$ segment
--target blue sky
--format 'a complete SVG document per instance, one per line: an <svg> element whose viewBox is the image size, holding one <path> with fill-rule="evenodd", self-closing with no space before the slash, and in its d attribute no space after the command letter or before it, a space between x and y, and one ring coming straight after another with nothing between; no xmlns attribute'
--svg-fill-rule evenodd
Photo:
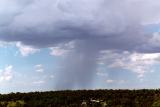
<svg viewBox="0 0 160 107"><path fill-rule="evenodd" d="M65 81L66 77L64 77L63 72L59 75L59 73L63 67L62 63L69 52L63 52L64 50L56 47L53 49L49 48L35 49L31 49L31 47L20 44L20 49L18 43L0 43L3 44L0 48L0 60L1 58L0 65L0 77L1 93L16 92L42 91L53 90L57 90L56 83L57 85L57 78L61 78L62 81ZM99 58L97 62L97 68L92 76L92 80L85 89L130 89L153 88L159 88L159 75L160 77L159 68L159 63L155 61L159 58L160 54L156 53L152 54L143 54L135 53L130 55L130 53L126 52L122 54L113 53L106 51L108 52L101 52L104 54L103 57ZM70 89L83 89L83 87L79 86L75 86ZM74 78L75 74L71 74L69 78ZM112 61L108 65L108 60Z"/></svg>
<svg viewBox="0 0 160 107"><path fill-rule="evenodd" d="M159 73L160 57L160 12L160 4L159 0L110 0L34 0L0 0L0 81L0 93L39 91L54 90L77 89L130 89L153 88L160 88L159 80L160 72Z"/></svg>

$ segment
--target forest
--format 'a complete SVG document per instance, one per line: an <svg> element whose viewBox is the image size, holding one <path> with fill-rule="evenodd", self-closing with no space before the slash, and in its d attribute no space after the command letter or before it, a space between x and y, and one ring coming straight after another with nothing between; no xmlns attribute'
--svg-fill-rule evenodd
<svg viewBox="0 0 160 107"><path fill-rule="evenodd" d="M19 93L20 92L14 93L4 94L0 94L0 107L160 107L160 89L150 90L146 89L143 89L139 90L71 90L57 91L39 92Z"/></svg>

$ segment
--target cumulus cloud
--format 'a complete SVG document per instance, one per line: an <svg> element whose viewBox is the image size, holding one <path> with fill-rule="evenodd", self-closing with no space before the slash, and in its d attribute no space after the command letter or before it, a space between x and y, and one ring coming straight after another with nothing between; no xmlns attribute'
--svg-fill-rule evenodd
<svg viewBox="0 0 160 107"><path fill-rule="evenodd" d="M51 53L49 54L56 56L62 56L68 52L68 50L62 49L59 47L51 47L53 48L49 48L51 49Z"/></svg>
<svg viewBox="0 0 160 107"><path fill-rule="evenodd" d="M40 73L44 72L44 69L40 68L42 69L37 69L36 72L40 72Z"/></svg>
<svg viewBox="0 0 160 107"><path fill-rule="evenodd" d="M102 52L102 57L100 57L99 62L102 63L110 68L116 68L128 70L133 72L136 73L138 78L142 78L146 72L153 72L152 67L154 64L158 64L159 62L160 57L160 53L131 53L127 51L125 51L121 53L119 53L111 51L102 51L101 54Z"/></svg>
<svg viewBox="0 0 160 107"><path fill-rule="evenodd" d="M1 70L0 71L0 82L4 82L9 81L13 78L13 66L11 65L7 66L3 69Z"/></svg>
<svg viewBox="0 0 160 107"><path fill-rule="evenodd" d="M0 48L5 48L9 46L11 44L9 43L4 41L0 41Z"/></svg>
<svg viewBox="0 0 160 107"><path fill-rule="evenodd" d="M17 49L18 47L19 49L19 50L22 56L27 56L31 54L33 54L41 50L37 49L36 49L30 46L24 45L22 43L18 42L16 44Z"/></svg>
<svg viewBox="0 0 160 107"><path fill-rule="evenodd" d="M152 46L157 47L159 47L160 45L160 36L159 32L155 32L153 35L153 36L150 40L149 42Z"/></svg>
<svg viewBox="0 0 160 107"><path fill-rule="evenodd" d="M40 68L44 66L42 64L38 64L34 66L37 68Z"/></svg>
<svg viewBox="0 0 160 107"><path fill-rule="evenodd" d="M107 78L106 83L110 84L113 83L117 83L122 84L128 82L124 80L118 80L108 79Z"/></svg>
<svg viewBox="0 0 160 107"><path fill-rule="evenodd" d="M35 85L39 86L45 83L45 81L41 80L36 81L32 82L34 86Z"/></svg>
<svg viewBox="0 0 160 107"><path fill-rule="evenodd" d="M44 68L42 64L37 64L39 65L35 65L36 72L43 73L44 72Z"/></svg>
<svg viewBox="0 0 160 107"><path fill-rule="evenodd" d="M50 55L57 56L65 56L74 49L74 42L72 41L64 44L59 44L58 46L54 47L50 47L51 53L50 51Z"/></svg>
<svg viewBox="0 0 160 107"><path fill-rule="evenodd" d="M99 76L106 77L108 77L108 74L106 73L100 72L95 73Z"/></svg>
<svg viewBox="0 0 160 107"><path fill-rule="evenodd" d="M50 75L50 78L53 79L54 77L54 75Z"/></svg>

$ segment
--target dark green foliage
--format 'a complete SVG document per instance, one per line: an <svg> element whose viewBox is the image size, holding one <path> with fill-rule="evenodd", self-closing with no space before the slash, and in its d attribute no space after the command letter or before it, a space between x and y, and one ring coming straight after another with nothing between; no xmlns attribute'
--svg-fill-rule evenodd
<svg viewBox="0 0 160 107"><path fill-rule="evenodd" d="M10 105L14 106L15 107L81 107L83 102L85 101L86 105L84 103L83 106L90 107L160 107L160 90L148 90L144 89L142 90L79 90L73 91L69 90L61 91L39 92L21 93L13 93L0 95L0 107L11 107ZM95 101L94 103L91 99L94 99Z"/></svg>

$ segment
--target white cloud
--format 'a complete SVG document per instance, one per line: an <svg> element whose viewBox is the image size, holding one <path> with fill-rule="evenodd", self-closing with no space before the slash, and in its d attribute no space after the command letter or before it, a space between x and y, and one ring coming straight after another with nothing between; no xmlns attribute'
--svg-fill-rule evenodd
<svg viewBox="0 0 160 107"><path fill-rule="evenodd" d="M37 64L39 65L35 65L35 68L36 72L43 73L44 72L44 68L42 64Z"/></svg>
<svg viewBox="0 0 160 107"><path fill-rule="evenodd" d="M106 77L108 77L108 74L106 73L100 72L95 73L99 76Z"/></svg>
<svg viewBox="0 0 160 107"><path fill-rule="evenodd" d="M74 47L74 42L73 41L63 44L59 44L59 45L55 47L51 47L50 50L51 50L50 55L57 56L64 56L68 54Z"/></svg>
<svg viewBox="0 0 160 107"><path fill-rule="evenodd" d="M0 41L0 48L5 48L9 45L10 45L12 44L4 41Z"/></svg>
<svg viewBox="0 0 160 107"><path fill-rule="evenodd" d="M113 83L117 83L122 84L128 82L124 80L118 80L108 79L107 78L106 83L110 84Z"/></svg>
<svg viewBox="0 0 160 107"><path fill-rule="evenodd" d="M63 49L60 47L54 47L50 48L51 50L50 54L54 56L62 56L68 53L68 50Z"/></svg>
<svg viewBox="0 0 160 107"><path fill-rule="evenodd" d="M35 65L35 68L42 68L44 66L42 64L39 64Z"/></svg>
<svg viewBox="0 0 160 107"><path fill-rule="evenodd" d="M50 79L51 77L53 80L54 76L55 75L50 75Z"/></svg>
<svg viewBox="0 0 160 107"><path fill-rule="evenodd" d="M160 33L159 32L155 32L152 37L149 41L149 45L150 44L153 46L159 47L160 45Z"/></svg>
<svg viewBox="0 0 160 107"><path fill-rule="evenodd" d="M34 81L33 84L40 85L45 83L45 81L41 80L37 80L39 81Z"/></svg>
<svg viewBox="0 0 160 107"><path fill-rule="evenodd" d="M119 68L128 70L133 72L136 73L138 78L142 78L146 72L153 71L151 68L153 65L159 62L160 54L160 53L131 53L127 52L127 51L120 54L121 53L118 53L110 51L102 51L104 52L100 52L103 54L101 58L100 59L100 63L102 63L102 62L108 66L108 67L113 68Z"/></svg>
<svg viewBox="0 0 160 107"><path fill-rule="evenodd" d="M108 83L112 83L116 81L109 79L105 81Z"/></svg>
<svg viewBox="0 0 160 107"><path fill-rule="evenodd" d="M41 50L37 49L36 49L30 46L24 45L20 42L17 42L16 45L18 49L19 47L19 50L22 56L28 56L29 54L33 54Z"/></svg>
<svg viewBox="0 0 160 107"><path fill-rule="evenodd" d="M14 66L10 65L6 67L2 70L0 70L1 71L0 74L0 82L10 81L13 77L13 67Z"/></svg>
<svg viewBox="0 0 160 107"><path fill-rule="evenodd" d="M44 72L44 69L37 69L36 72L40 72L40 73Z"/></svg>

